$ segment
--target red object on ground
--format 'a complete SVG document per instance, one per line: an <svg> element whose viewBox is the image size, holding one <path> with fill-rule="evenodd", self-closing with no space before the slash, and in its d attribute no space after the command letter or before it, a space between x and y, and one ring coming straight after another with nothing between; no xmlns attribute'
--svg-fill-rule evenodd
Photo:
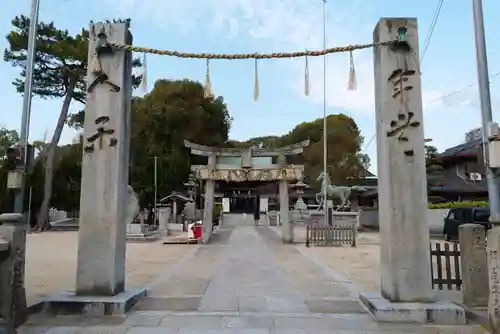
<svg viewBox="0 0 500 334"><path fill-rule="evenodd" d="M202 231L203 227L201 224L197 224L193 226L192 227L193 234L195 239L201 239L202 235Z"/></svg>

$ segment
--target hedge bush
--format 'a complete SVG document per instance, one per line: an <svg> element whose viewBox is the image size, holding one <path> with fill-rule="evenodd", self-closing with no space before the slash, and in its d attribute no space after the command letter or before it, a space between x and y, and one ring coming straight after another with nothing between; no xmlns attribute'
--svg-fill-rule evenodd
<svg viewBox="0 0 500 334"><path fill-rule="evenodd" d="M439 203L429 204L429 208L432 209L448 209L462 207L489 207L489 202L487 201L464 201L462 202L451 202Z"/></svg>
<svg viewBox="0 0 500 334"><path fill-rule="evenodd" d="M429 204L428 207L430 209L448 209L462 207L489 207L489 202L487 201L463 201L461 202L453 202L435 203ZM363 211L377 211L379 207L362 207Z"/></svg>

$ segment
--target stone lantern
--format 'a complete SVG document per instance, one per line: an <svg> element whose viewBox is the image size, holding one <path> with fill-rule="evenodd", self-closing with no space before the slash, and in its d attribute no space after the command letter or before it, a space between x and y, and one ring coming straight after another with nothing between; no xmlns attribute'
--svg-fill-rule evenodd
<svg viewBox="0 0 500 334"><path fill-rule="evenodd" d="M196 189L197 185L195 181L196 180L194 174L192 173L189 175L188 182L184 183L184 185L187 189L188 191L188 195L190 200L193 201L193 197L196 193Z"/></svg>
<svg viewBox="0 0 500 334"><path fill-rule="evenodd" d="M194 222L196 219L196 205L194 199L195 194L196 196L196 191L197 185L195 176L191 173L188 178L188 182L184 183L184 186L187 188L189 201L185 204L183 213L184 213L186 219L184 227L184 230L188 230L187 229L188 224Z"/></svg>
<svg viewBox="0 0 500 334"><path fill-rule="evenodd" d="M304 202L302 196L304 193L304 189L308 187L309 186L300 180L295 184L290 186L295 190L295 192L298 196L298 198L294 206L294 209L299 211L303 210L307 210L307 206Z"/></svg>
<svg viewBox="0 0 500 334"><path fill-rule="evenodd" d="M295 218L294 221L298 223L302 223L307 217L307 210L308 208L304 201L303 202L302 194L304 194L304 189L308 187L309 186L301 181L303 180L299 180L296 184L290 186L296 191L294 192L298 195L298 199L294 205L294 209L295 213L294 214Z"/></svg>

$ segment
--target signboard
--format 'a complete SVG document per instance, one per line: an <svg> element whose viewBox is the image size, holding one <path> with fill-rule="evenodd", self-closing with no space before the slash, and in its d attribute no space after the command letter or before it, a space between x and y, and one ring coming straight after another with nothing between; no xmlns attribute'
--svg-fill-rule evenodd
<svg viewBox="0 0 500 334"><path fill-rule="evenodd" d="M225 213L229 213L230 211L230 199L225 197L222 200L222 204L223 212Z"/></svg>

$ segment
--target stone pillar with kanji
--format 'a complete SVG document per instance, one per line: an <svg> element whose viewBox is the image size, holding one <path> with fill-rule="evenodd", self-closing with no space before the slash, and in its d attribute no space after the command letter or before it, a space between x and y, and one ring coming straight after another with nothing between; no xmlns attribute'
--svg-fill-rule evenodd
<svg viewBox="0 0 500 334"><path fill-rule="evenodd" d="M89 66L87 76L87 95L85 112L80 209L76 294L83 296L114 296L124 291L125 283L126 229L127 209L127 188L129 175L130 127L132 87L132 52L112 48L109 43L133 44L128 20L111 23L94 23L89 26Z"/></svg>
<svg viewBox="0 0 500 334"><path fill-rule="evenodd" d="M425 218L427 210L427 190L425 156L421 81L419 70L418 32L416 19L381 19L374 31L374 42L398 41L388 45L377 46L374 50L375 94L377 134L378 190L379 216L381 239L381 282L382 296L393 302L428 302L434 299L431 283L429 236L428 224Z"/></svg>

